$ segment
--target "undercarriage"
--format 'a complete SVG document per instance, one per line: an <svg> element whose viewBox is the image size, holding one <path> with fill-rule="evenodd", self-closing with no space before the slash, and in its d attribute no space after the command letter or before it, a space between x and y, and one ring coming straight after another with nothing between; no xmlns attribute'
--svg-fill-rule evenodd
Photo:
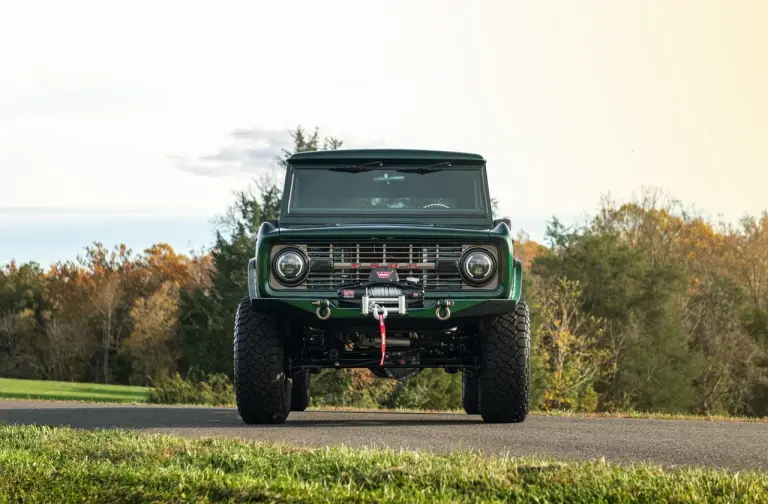
<svg viewBox="0 0 768 504"><path fill-rule="evenodd" d="M377 376L387 378L407 378L426 368L448 368L452 373L460 369L474 370L478 364L476 338L477 324L465 324L438 328L422 323L420 327L410 326L408 315L411 309L424 307L425 292L416 282L399 280L397 270L375 269L370 272L369 281L340 287L334 305L327 299L315 300L317 322L325 322L332 318L334 308L357 312L361 316L339 324L327 323L331 327L321 328L301 322L288 329L292 342L288 359L290 370L307 369L314 373L324 368L369 368ZM451 300L437 300L433 320L444 326L451 318ZM393 322L394 330L387 330L387 321Z"/></svg>
<svg viewBox="0 0 768 504"><path fill-rule="evenodd" d="M443 368L452 374L460 370L474 371L479 364L476 339L477 327L469 326L437 331L402 331L388 332L383 339L377 326L371 321L371 331L361 332L326 331L308 327L302 331L300 344L292 346L289 357L290 370L306 369L315 374L324 368L369 368L377 377L399 379L411 377L426 368Z"/></svg>

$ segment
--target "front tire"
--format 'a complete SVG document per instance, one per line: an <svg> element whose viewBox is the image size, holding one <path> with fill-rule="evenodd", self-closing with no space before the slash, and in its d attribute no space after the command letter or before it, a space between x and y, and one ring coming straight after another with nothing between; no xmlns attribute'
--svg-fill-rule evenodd
<svg viewBox="0 0 768 504"><path fill-rule="evenodd" d="M291 404L291 383L286 375L285 368L284 334L274 316L253 310L250 298L244 298L239 304L236 316L234 335L234 386L238 412L242 420L247 424L273 424L282 423L287 419Z"/></svg>
<svg viewBox="0 0 768 504"><path fill-rule="evenodd" d="M517 304L514 312L484 321L481 325L481 345L479 387L479 399L480 413L485 423L518 423L524 421L527 416L529 408L529 392L530 370L529 366L530 344L530 315L526 300L522 297Z"/></svg>

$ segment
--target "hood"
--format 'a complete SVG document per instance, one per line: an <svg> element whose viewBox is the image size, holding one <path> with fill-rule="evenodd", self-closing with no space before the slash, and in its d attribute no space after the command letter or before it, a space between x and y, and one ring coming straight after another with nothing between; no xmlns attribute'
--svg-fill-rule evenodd
<svg viewBox="0 0 768 504"><path fill-rule="evenodd" d="M496 227L482 226L457 226L421 224L346 224L324 225L301 225L279 226L278 231L281 239L326 238L331 239L377 238L384 239L410 238L427 239L456 239L487 240L493 235L509 235L509 228L503 223Z"/></svg>

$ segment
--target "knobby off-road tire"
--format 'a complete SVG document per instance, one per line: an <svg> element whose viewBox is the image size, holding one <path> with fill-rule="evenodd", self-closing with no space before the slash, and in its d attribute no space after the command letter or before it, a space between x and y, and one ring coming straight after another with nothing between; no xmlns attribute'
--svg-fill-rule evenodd
<svg viewBox="0 0 768 504"><path fill-rule="evenodd" d="M244 298L239 304L236 316L234 335L234 386L238 412L243 421L248 424L273 424L285 422L289 414L291 403L291 382L285 372L284 336L277 321L272 315L253 311L250 298Z"/></svg>
<svg viewBox="0 0 768 504"><path fill-rule="evenodd" d="M481 325L481 345L479 387L479 396L480 414L486 423L515 423L524 421L527 416L529 408L529 392L530 370L529 366L530 344L530 317L527 302L522 297L516 307L514 312L484 321Z"/></svg>
<svg viewBox="0 0 768 504"><path fill-rule="evenodd" d="M310 374L308 369L295 372L292 376L291 409L293 411L304 411L308 407L310 400Z"/></svg>
<svg viewBox="0 0 768 504"><path fill-rule="evenodd" d="M479 414L479 385L477 377L469 377L465 370L462 374L462 404L466 413L470 415L475 415Z"/></svg>

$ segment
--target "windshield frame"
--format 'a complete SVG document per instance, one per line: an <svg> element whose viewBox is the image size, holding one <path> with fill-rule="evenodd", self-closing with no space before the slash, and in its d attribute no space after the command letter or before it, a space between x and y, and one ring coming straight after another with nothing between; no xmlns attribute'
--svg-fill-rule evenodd
<svg viewBox="0 0 768 504"><path fill-rule="evenodd" d="M439 171L470 170L479 172L480 191L485 209L453 211L449 209L421 209L417 212L409 211L404 212L370 211L363 213L353 209L322 212L297 210L290 207L294 184L295 172L299 170L308 170L327 171L333 167L326 164L303 164L299 166L287 165L279 222L289 224L318 224L322 223L330 225L348 223L361 223L404 224L409 223L418 224L482 225L491 225L493 220L490 194L485 163L480 164L458 163L453 162L451 166L441 167L433 174L427 174L419 176L438 176ZM384 166L360 173L369 173L376 170L418 170L418 166L407 163L386 163Z"/></svg>

